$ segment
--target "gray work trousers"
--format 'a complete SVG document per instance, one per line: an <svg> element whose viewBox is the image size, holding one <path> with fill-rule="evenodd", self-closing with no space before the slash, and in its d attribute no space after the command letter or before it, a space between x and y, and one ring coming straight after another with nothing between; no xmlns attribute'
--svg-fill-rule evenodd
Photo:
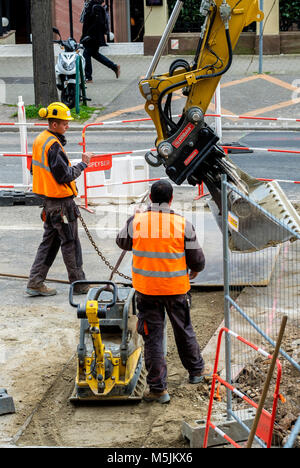
<svg viewBox="0 0 300 468"><path fill-rule="evenodd" d="M165 314L165 310L169 317L173 330L178 353L182 364L188 372L190 376L200 375L203 370L205 365L196 336L191 322L189 298L188 294L164 296L148 296L137 292L136 296L138 312L138 324L137 329L139 334L142 335L144 342L144 350L145 366L148 373L147 378L147 382L151 391L157 392L161 392L167 388L167 366L164 354L163 346Z"/></svg>
<svg viewBox="0 0 300 468"><path fill-rule="evenodd" d="M64 198L62 199L46 199L44 203L43 215L44 225L44 232L42 241L38 248L35 259L30 271L29 280L27 286L30 288L36 288L41 286L47 277L48 272L54 261L60 248L67 271L70 283L79 280L85 280L85 275L82 266L83 266L81 245L78 235L78 226L77 219L79 214L79 210L72 198Z"/></svg>

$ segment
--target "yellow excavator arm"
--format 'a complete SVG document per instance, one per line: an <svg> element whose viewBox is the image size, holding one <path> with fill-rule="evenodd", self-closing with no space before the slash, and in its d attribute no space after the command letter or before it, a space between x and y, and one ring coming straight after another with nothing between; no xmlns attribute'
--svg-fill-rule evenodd
<svg viewBox="0 0 300 468"><path fill-rule="evenodd" d="M140 83L140 90L146 101L145 109L153 121L157 131L157 145L168 136L166 124L162 115L162 99L182 88L187 95L185 112L194 106L198 106L204 114L211 101L222 75L229 69L232 61L232 52L236 45L241 33L246 26L252 23L263 19L263 14L258 7L258 0L230 0L226 1L220 0L204 0L201 5L200 12L205 19L202 29L194 62L191 66L181 60L175 61L169 72L158 76L153 75L158 61L156 55L145 78ZM157 52L160 55L184 4L184 0L179 0L176 4L162 40Z"/></svg>
<svg viewBox="0 0 300 468"><path fill-rule="evenodd" d="M156 167L163 165L169 178L179 186L186 180L190 185L205 184L212 197L209 205L220 227L222 207L221 184L222 176L226 175L228 182L236 187L243 195L231 192L228 197L229 209L237 218L241 218L240 226L243 232L238 237L233 231L230 240L230 249L238 251L258 250L291 239L290 231L284 232L280 237L271 229L259 230L263 223L257 214L253 215L253 206L245 200L251 198L290 229L300 233L300 219L297 213L276 182L260 182L244 172L229 159L221 146L217 145L219 138L205 122L205 114L221 78L230 68L233 58L233 51L244 28L251 23L263 21L264 16L258 5L258 0L199 0L200 14L204 19L194 60L191 64L184 59L175 59L171 65L168 72L160 75L155 74L158 63L186 0L177 0L163 35L145 77L139 84L140 92L146 101L145 109L155 125L157 134L156 143L156 153L149 152L144 156L149 165ZM173 93L179 90L187 98L180 118L175 121L171 109ZM249 243L242 240L249 239Z"/></svg>

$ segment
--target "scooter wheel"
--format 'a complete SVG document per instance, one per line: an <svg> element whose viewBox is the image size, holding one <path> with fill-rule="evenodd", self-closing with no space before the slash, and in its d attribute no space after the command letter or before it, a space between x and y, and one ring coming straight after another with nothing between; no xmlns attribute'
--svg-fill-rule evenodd
<svg viewBox="0 0 300 468"><path fill-rule="evenodd" d="M65 105L71 109L75 107L76 101L75 94L76 92L75 85L69 85L61 91L61 100Z"/></svg>

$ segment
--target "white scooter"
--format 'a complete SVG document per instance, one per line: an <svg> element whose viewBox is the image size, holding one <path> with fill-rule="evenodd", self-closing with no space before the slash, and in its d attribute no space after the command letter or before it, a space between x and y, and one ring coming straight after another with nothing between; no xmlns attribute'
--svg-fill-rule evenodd
<svg viewBox="0 0 300 468"><path fill-rule="evenodd" d="M83 74L84 74L85 64L85 60L83 56L83 46L75 41L74 39L70 38L66 41L62 40L59 30L57 28L53 28L53 32L59 35L60 39L58 40L54 40L54 43L58 43L63 51L59 53L55 69L56 73L56 83L57 87L61 92L61 101L71 109L75 107L76 93L76 60L79 53L82 63Z"/></svg>

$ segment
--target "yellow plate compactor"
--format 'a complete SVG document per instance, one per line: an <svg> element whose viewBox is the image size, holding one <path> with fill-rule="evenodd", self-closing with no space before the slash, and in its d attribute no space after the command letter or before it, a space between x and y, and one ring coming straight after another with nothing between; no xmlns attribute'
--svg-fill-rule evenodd
<svg viewBox="0 0 300 468"><path fill-rule="evenodd" d="M142 352L142 341L136 330L137 320L135 302L135 291L132 287L121 286L109 281L76 281L70 286L69 300L71 305L77 309L77 316L80 320L80 336L77 351L77 373L74 391L70 399L71 402L90 400L102 401L107 400L141 400L146 384L145 378L146 374L144 367ZM74 302L73 293L75 284L92 285L85 299L85 304L78 304Z"/></svg>

